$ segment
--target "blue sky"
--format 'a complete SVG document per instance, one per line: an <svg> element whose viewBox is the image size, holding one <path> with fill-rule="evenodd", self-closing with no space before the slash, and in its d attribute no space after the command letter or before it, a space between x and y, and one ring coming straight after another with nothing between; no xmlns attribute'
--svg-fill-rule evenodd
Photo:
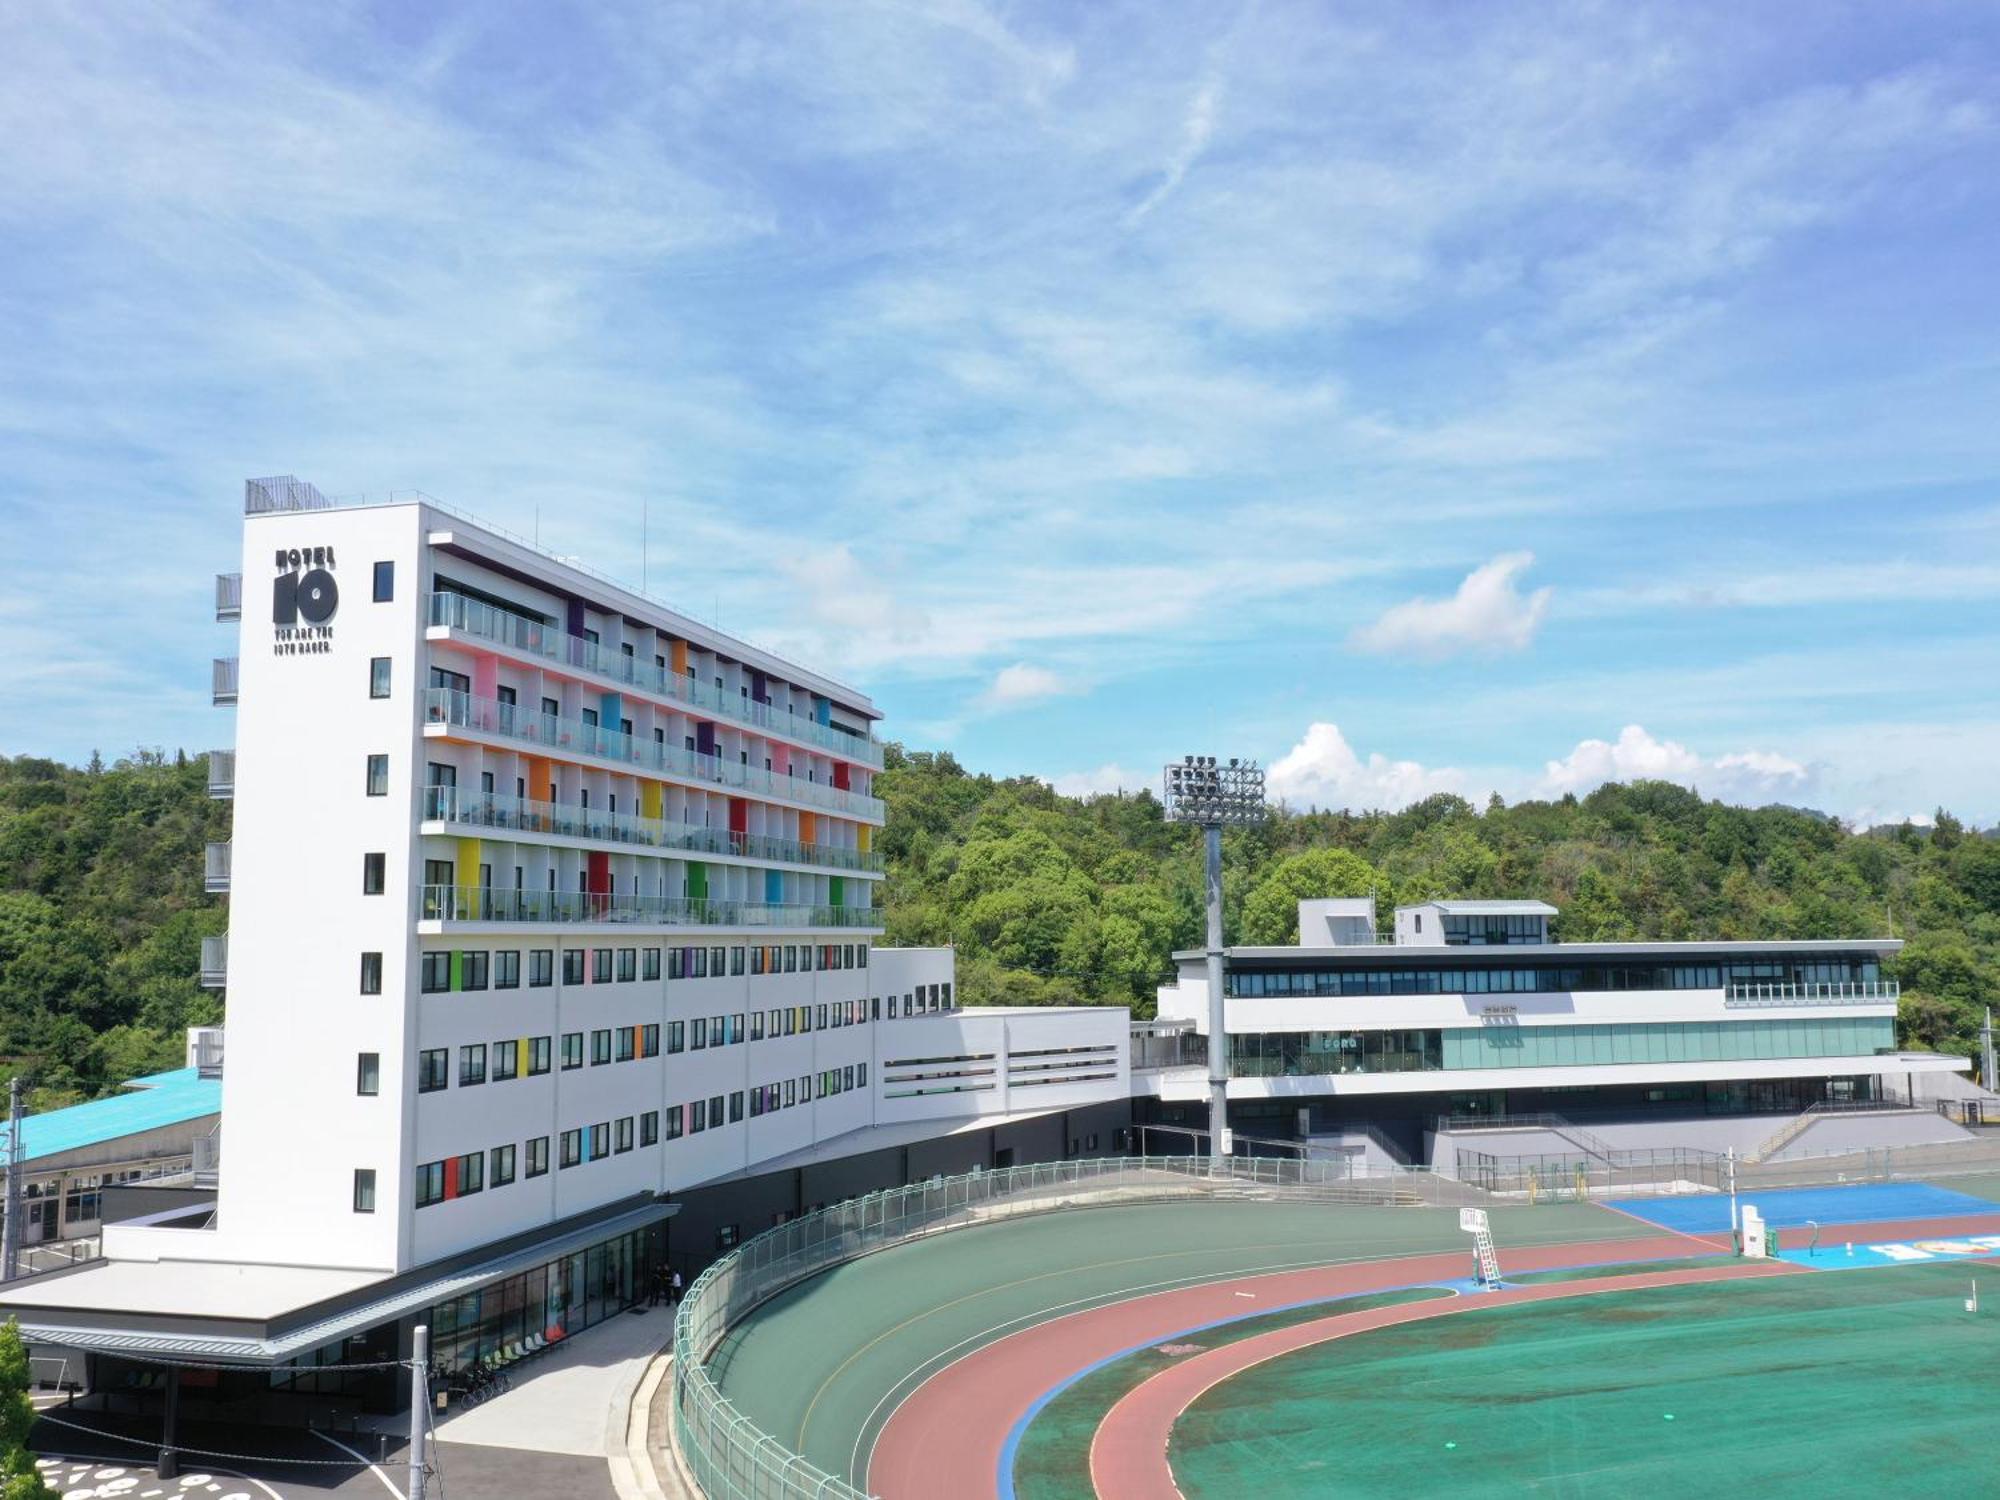
<svg viewBox="0 0 2000 1500"><path fill-rule="evenodd" d="M2000 420L1999 16L1960 5L738 4L10 7L0 12L0 675L11 712L0 749L83 760L93 748L228 744L228 714L206 706L210 576L234 557L243 477L294 471L333 493L417 487L635 579L643 499L655 593L866 686L904 740L1071 789L1141 783L1186 749L1264 756L1292 802L1390 806L1439 788L1522 797L1659 773L1741 801L1796 801L1867 821L1951 809L2000 820Z"/></svg>

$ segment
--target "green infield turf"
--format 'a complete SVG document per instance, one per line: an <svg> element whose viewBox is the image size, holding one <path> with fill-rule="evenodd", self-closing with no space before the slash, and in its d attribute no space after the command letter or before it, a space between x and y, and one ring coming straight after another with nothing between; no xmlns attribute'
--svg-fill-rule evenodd
<svg viewBox="0 0 2000 1500"><path fill-rule="evenodd" d="M2000 1348L2000 1268L1957 1263L1846 1271L1591 1295L1550 1303L1468 1310L1435 1320L1357 1335L1260 1364L1206 1392L1176 1424L1168 1455L1188 1500L1321 1496L1620 1497L1685 1490L1765 1496L1860 1496L1986 1493L1994 1484L1986 1374ZM1985 1286L1978 1315L1963 1309L1973 1275Z"/></svg>
<svg viewBox="0 0 2000 1500"><path fill-rule="evenodd" d="M710 1366L725 1395L762 1430L823 1468L861 1484L869 1446L896 1402L942 1365L1022 1327L1135 1294L1228 1277L1338 1262L1470 1249L1454 1210L1243 1201L1198 1201L1070 1209L946 1233L861 1258L792 1289L761 1309L718 1347ZM1503 1248L1645 1236L1649 1227L1592 1204L1494 1210L1494 1236ZM1051 1386L1069 1372L1052 1371Z"/></svg>

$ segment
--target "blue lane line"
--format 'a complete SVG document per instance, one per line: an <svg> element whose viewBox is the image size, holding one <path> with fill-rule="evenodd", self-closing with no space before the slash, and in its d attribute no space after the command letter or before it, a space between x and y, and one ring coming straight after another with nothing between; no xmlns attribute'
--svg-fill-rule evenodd
<svg viewBox="0 0 2000 1500"><path fill-rule="evenodd" d="M999 1500L1017 1500L1012 1475L1020 1443L1032 1422L1050 1402L1086 1376L1139 1352L1251 1319L1316 1306L1332 1307L1342 1302L1407 1290L1436 1289L1459 1294L1475 1294L1483 1290L1475 1277L1459 1278L1376 1288L1329 1298L1318 1298L1265 1307L1162 1335L1113 1353L1071 1373L1065 1379L1043 1392L1011 1427L999 1458L996 1485ZM1549 1269L1582 1270L1614 1266L1642 1267L1653 1262L1612 1259Z"/></svg>
<svg viewBox="0 0 2000 1500"><path fill-rule="evenodd" d="M1815 1220L1824 1223L1860 1223L2000 1213L2000 1203L1923 1183L1877 1183L1822 1187L1742 1191L1738 1196L1741 1203L1757 1206L1770 1227L1800 1228ZM1726 1232L1730 1227L1728 1194L1702 1194L1661 1198L1630 1198L1609 1200L1603 1205L1659 1227L1687 1234Z"/></svg>

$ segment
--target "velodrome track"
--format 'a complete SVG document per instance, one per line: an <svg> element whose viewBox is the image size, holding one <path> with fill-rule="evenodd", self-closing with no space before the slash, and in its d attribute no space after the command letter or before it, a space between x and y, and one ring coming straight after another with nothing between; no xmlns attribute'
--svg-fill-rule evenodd
<svg viewBox="0 0 2000 1500"><path fill-rule="evenodd" d="M1494 1210L1495 1233L1507 1277L1576 1276L1489 1294L1468 1291L1469 1245L1450 1210L1202 1201L1078 1209L948 1233L864 1257L777 1297L719 1347L711 1366L734 1401L780 1442L884 1498L1013 1496L1017 1450L1036 1413L1095 1368L1165 1344L1187 1355L1095 1412L1096 1433L1071 1425L1074 1477L1061 1492L1144 1497L1177 1495L1164 1438L1193 1401L1245 1370L1355 1332L1448 1325L1458 1312L1583 1299L1716 1282L1823 1280L1792 1264L1733 1259L1727 1232L1707 1229L1702 1204L1676 1199L1670 1208L1632 1207L1693 1228L1670 1228L1597 1204ZM1985 1197L1945 1194L1918 1185L1828 1190L1766 1207L1774 1225L1817 1221L1818 1243L1833 1257L1846 1240L1868 1243L2000 1232L2000 1184L1984 1183ZM1432 1289L1341 1304L1400 1288ZM1249 1318L1257 1321L1226 1337L1217 1330ZM1033 1429L1047 1454L1048 1421Z"/></svg>

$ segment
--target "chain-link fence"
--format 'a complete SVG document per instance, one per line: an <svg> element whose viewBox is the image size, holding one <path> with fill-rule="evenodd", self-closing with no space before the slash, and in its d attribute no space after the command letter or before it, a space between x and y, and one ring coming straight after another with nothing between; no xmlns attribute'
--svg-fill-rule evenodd
<svg viewBox="0 0 2000 1500"><path fill-rule="evenodd" d="M711 1500L859 1500L861 1492L782 1446L733 1407L710 1376L706 1363L728 1332L770 1297L820 1272L878 1249L934 1233L1054 1210L1187 1198L1259 1198L1384 1206L1457 1206L1491 1201L1478 1188L1409 1167L1358 1173L1344 1161L1235 1158L1218 1177L1201 1157L1132 1157L1044 1163L933 1180L833 1205L763 1233L711 1266L691 1284L676 1315L674 1407L677 1439L683 1459Z"/></svg>

